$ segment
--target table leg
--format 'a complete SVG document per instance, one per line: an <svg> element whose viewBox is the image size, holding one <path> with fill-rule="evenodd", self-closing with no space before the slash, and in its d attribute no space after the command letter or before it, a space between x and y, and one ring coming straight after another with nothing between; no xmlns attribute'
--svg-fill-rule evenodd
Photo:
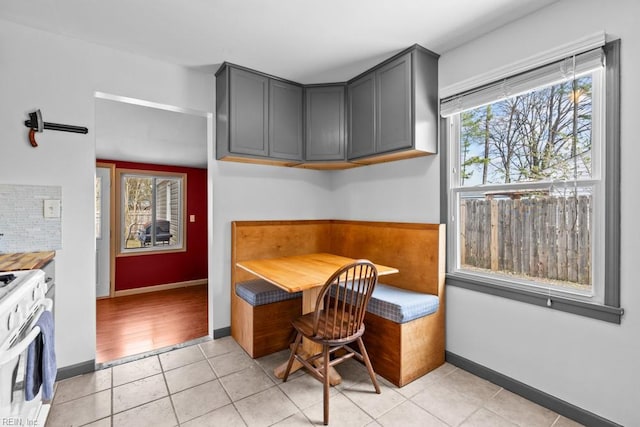
<svg viewBox="0 0 640 427"><path fill-rule="evenodd" d="M317 298L322 287L317 287L303 291L302 302L302 309L303 315L314 311ZM303 338L302 344L299 348L298 353L302 358L307 358L322 351L322 346L310 340ZM330 380L330 384L334 386L341 383L341 377L337 371L332 367L330 367L329 374ZM288 360L274 369L274 374L277 378L282 379L286 370ZM291 374L304 366L295 359L290 372ZM322 365L322 360L319 359L314 362L317 367Z"/></svg>

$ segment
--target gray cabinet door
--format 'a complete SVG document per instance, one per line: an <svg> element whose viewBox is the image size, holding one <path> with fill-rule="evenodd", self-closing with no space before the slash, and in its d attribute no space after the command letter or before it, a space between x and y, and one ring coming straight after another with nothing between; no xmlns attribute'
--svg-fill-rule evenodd
<svg viewBox="0 0 640 427"><path fill-rule="evenodd" d="M349 146L348 155L349 159L365 156L375 153L375 73L369 73L348 85L348 93L349 101L348 105L349 121Z"/></svg>
<svg viewBox="0 0 640 427"><path fill-rule="evenodd" d="M268 111L269 79L263 76L243 70L230 68L229 114L230 134L230 152L234 153L264 156L268 155Z"/></svg>
<svg viewBox="0 0 640 427"><path fill-rule="evenodd" d="M305 116L306 120L305 151L305 160L319 161L324 160L345 160L345 86L327 86L325 87L311 87L305 89Z"/></svg>
<svg viewBox="0 0 640 427"><path fill-rule="evenodd" d="M411 52L387 64L376 71L376 152L381 153L404 148L409 148L413 147L412 122L412 89Z"/></svg>
<svg viewBox="0 0 640 427"><path fill-rule="evenodd" d="M270 79L269 114L269 156L274 158L302 160L303 122L303 96L302 87L277 80Z"/></svg>

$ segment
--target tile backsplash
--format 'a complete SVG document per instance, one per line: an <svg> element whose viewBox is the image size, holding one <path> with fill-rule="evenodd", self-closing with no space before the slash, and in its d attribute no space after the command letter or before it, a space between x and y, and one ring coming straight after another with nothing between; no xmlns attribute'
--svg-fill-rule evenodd
<svg viewBox="0 0 640 427"><path fill-rule="evenodd" d="M57 250L62 248L62 220L63 210L61 205L59 217L45 218L44 200L53 200L62 201L62 188L59 186L0 184L0 253L29 252L34 251Z"/></svg>

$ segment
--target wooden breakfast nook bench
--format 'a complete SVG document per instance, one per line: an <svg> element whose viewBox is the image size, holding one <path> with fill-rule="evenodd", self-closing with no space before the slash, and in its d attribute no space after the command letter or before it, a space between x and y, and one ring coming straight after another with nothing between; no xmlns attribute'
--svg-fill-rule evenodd
<svg viewBox="0 0 640 427"><path fill-rule="evenodd" d="M293 330L290 322L296 317L301 315L301 293L289 293L262 279L254 279L234 284L235 294L232 298L232 317L237 320L234 338L252 358L258 358L286 348L291 339Z"/></svg>
<svg viewBox="0 0 640 427"><path fill-rule="evenodd" d="M249 303L245 294L249 286L257 296L263 288L272 295L283 291L238 267L237 263L249 260L275 258L324 252L357 259L368 259L374 263L395 267L399 273L384 276L377 286L367 309L365 320L366 330L363 337L375 372L400 387L416 379L444 363L445 316L444 311L444 276L445 244L444 225L437 224L333 220L293 220L289 221L237 221L232 223L231 303L231 334L253 359L287 348L291 341L291 321L300 315L301 305L295 295L287 294L288 299L275 298L273 302L263 297L265 304Z"/></svg>

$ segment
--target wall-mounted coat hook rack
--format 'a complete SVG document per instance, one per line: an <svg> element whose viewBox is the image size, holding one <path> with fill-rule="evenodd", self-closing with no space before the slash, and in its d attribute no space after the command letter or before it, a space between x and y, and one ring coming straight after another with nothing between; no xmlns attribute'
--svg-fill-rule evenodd
<svg viewBox="0 0 640 427"><path fill-rule="evenodd" d="M39 109L29 114L30 119L24 122L25 126L30 127L29 136L29 141L33 147L37 147L38 145L35 139L35 132L43 132L43 129L69 132L87 134L89 130L85 127L74 126L47 122L43 122L41 112Z"/></svg>

